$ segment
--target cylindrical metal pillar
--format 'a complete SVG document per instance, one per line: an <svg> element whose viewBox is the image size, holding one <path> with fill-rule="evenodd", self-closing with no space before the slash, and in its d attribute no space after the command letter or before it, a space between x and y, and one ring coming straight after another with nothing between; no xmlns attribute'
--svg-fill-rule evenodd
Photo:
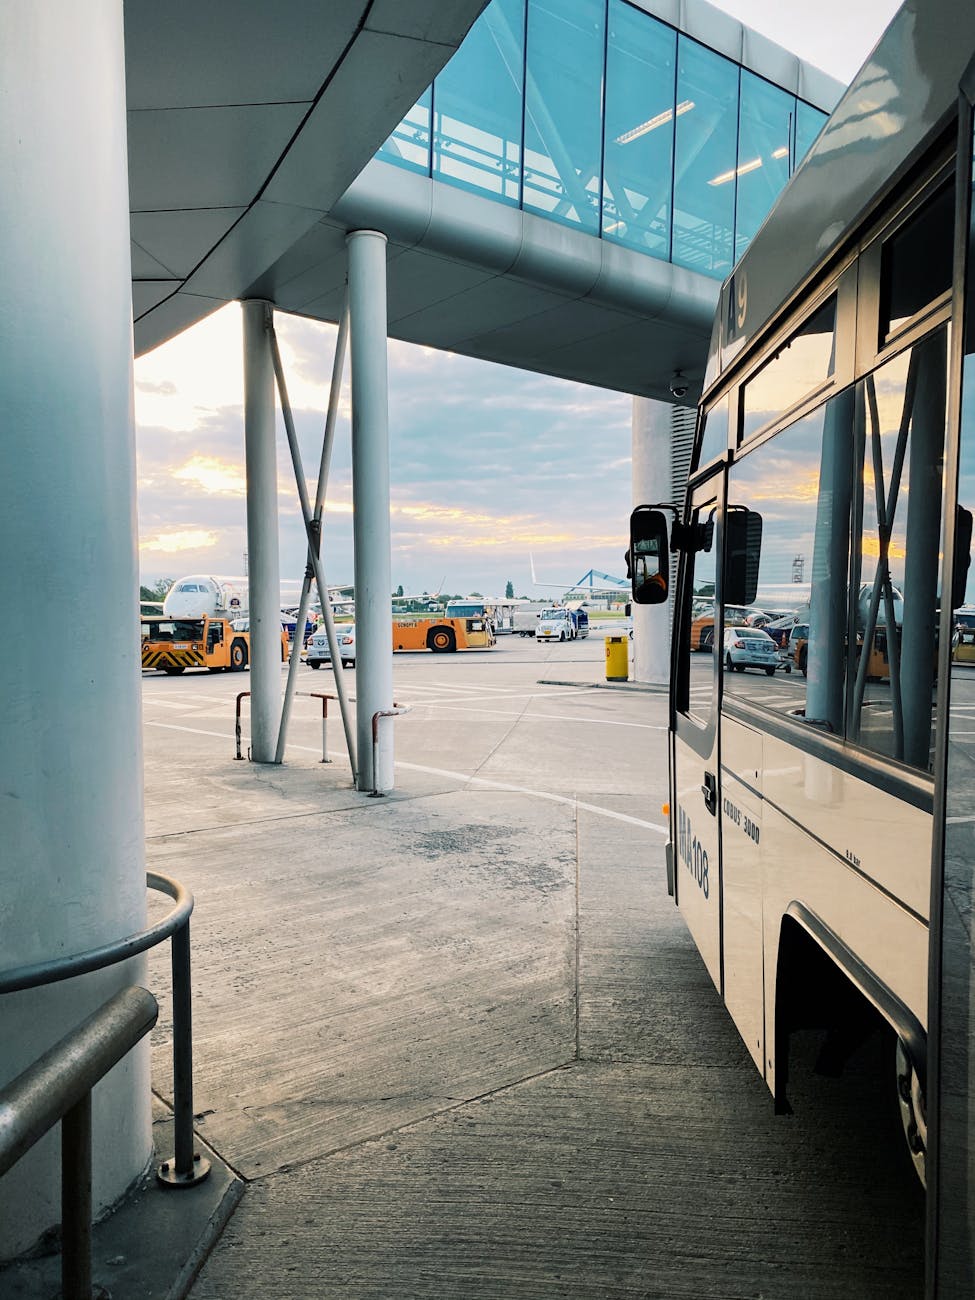
<svg viewBox="0 0 975 1300"><path fill-rule="evenodd" d="M281 702L281 628L277 480L275 433L275 385L270 337L271 305L258 299L243 302L245 455L246 459L250 651L251 727L251 757L255 762L274 763Z"/></svg>
<svg viewBox="0 0 975 1300"><path fill-rule="evenodd" d="M352 405L352 441L357 662L356 670L359 789L389 791L393 786L393 722L387 724L379 751L379 772L373 770L372 721L376 713L393 708L390 556L386 280L386 237L376 231L357 231L348 235L350 334Z"/></svg>
<svg viewBox="0 0 975 1300"><path fill-rule="evenodd" d="M672 502L672 437L671 408L669 404L648 399L634 399L632 422L632 500L634 505ZM633 625L633 648L632 679L637 682L661 685L669 684L671 623L673 595L660 605L632 605Z"/></svg>
<svg viewBox="0 0 975 1300"><path fill-rule="evenodd" d="M138 583L132 376L131 305L122 0L80 6L72 0L15 0L5 7L0 56L0 275L5 303L0 318L0 390L3 394L3 471L0 475L0 607L9 611L56 610L56 621L39 638L8 628L0 655L0 834L1 962L5 969L101 945L142 928L146 912L137 596ZM148 1050L140 1046L112 1072L94 1094L94 1211L105 1209L143 1172L151 1154ZM140 978L142 958L96 974L0 998L0 1082L6 1083L120 987ZM0 1259L24 1250L59 1219L58 1133L52 1132L0 1181Z"/></svg>

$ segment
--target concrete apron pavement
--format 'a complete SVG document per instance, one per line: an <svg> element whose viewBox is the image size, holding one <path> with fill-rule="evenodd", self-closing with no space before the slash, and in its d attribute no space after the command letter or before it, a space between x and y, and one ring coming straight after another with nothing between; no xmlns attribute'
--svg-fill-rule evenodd
<svg viewBox="0 0 975 1300"><path fill-rule="evenodd" d="M828 1081L827 1108L776 1119L766 1090L725 1013L665 888L661 836L631 822L608 820L572 803L468 786L417 771L401 771L396 797L376 801L348 789L348 771L308 763L281 770L229 762L212 766L204 783L155 807L153 824L196 831L150 839L150 863L183 879L198 895L192 930L198 1131L247 1182L245 1195L192 1289L193 1300L342 1297L856 1297L918 1296L921 1292L917 1199L894 1133L879 1167L863 1114L880 1113L868 1081ZM155 1047L155 1087L170 1098L168 1026L161 1024ZM153 977L167 1008L165 958L155 957ZM619 795L618 812L633 813L633 799Z"/></svg>
<svg viewBox="0 0 975 1300"><path fill-rule="evenodd" d="M792 1089L797 1115L779 1119L665 889L662 838L638 819L656 820L665 775L653 768L645 790L613 793L609 772L593 772L592 789L554 799L457 780L450 773L402 765L394 798L375 800L351 790L348 767L300 758L279 769L232 761L229 746L179 727L154 732L154 756L147 761L149 865L183 880L197 895L193 923L195 1102L198 1136L228 1165L192 1192L151 1192L95 1231L96 1277L118 1300L180 1297L241 1191L245 1193L191 1290L192 1300L416 1298L652 1297L881 1298L921 1295L920 1204L892 1113L869 1071ZM168 951L153 953L149 980L162 1009L153 1040L154 1087L165 1104L172 1102ZM58 1261L49 1258L0 1277L0 1296L49 1297ZM187 781L187 744L207 755Z"/></svg>

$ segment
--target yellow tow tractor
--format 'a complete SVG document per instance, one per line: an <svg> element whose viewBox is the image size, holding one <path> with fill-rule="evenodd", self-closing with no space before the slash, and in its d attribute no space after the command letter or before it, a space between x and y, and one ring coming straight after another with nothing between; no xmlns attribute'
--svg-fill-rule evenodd
<svg viewBox="0 0 975 1300"><path fill-rule="evenodd" d="M143 670L160 670L171 675L181 674L188 668L205 668L209 671L242 671L248 666L250 655L249 632L246 619L229 620L224 618L207 616L200 619L145 617L141 618L141 660ZM289 652L287 632L281 629L282 661L287 661Z"/></svg>

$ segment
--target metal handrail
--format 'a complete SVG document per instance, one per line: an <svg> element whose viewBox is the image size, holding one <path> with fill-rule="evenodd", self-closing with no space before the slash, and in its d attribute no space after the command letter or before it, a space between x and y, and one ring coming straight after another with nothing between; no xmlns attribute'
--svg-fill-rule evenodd
<svg viewBox="0 0 975 1300"><path fill-rule="evenodd" d="M322 700L322 754L321 763L329 764L333 761L327 757L327 714L328 700L337 700L341 703L340 695L335 694L316 692L306 692L294 691L293 696L303 696L307 698L318 699ZM237 694L235 705L235 761L243 761L242 746L242 701L251 695L251 691L244 691ZM250 759L250 747L248 747L248 759Z"/></svg>
<svg viewBox="0 0 975 1300"><path fill-rule="evenodd" d="M399 704L394 702L391 708L376 711L372 718L373 789L369 797L382 798L386 792L379 790L378 779L379 723L381 719L390 718L407 713L411 710L412 706Z"/></svg>
<svg viewBox="0 0 975 1300"><path fill-rule="evenodd" d="M122 939L72 956L53 959L0 972L0 995L38 987L116 964L157 945L187 922L194 906L193 895L181 883L156 872L147 872L147 887L165 893L175 900L176 906L163 920L152 926Z"/></svg>
<svg viewBox="0 0 975 1300"><path fill-rule="evenodd" d="M190 918L194 905L193 895L180 882L156 872L147 872L147 887L165 893L175 901L175 907L159 922L125 938L74 955L10 969L0 973L0 995L36 988L114 965L148 950L171 936L171 958L173 993L173 1069L174 1157L157 1166L157 1177L165 1186L188 1187L202 1181L210 1171L210 1162L194 1151L193 1128L192 1024L190 941Z"/></svg>
<svg viewBox="0 0 975 1300"><path fill-rule="evenodd" d="M151 1029L158 1018L158 1005L151 993L137 985L121 990L0 1090L0 1177L57 1123L61 1121L62 1293L66 1300L89 1300L92 1295L91 1262L91 1090Z"/></svg>

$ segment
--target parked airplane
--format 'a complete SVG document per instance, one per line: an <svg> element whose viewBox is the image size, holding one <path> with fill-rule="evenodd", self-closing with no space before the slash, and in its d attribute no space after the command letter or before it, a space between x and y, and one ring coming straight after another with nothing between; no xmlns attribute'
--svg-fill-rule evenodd
<svg viewBox="0 0 975 1300"><path fill-rule="evenodd" d="M248 577L242 576L189 575L175 581L163 601L163 613L166 617L181 618L201 618L212 614L231 618L244 615L248 609ZM335 603L332 593L338 596L349 596L355 590L350 584L329 586L329 598ZM292 608L297 612L297 602ZM288 607L282 602L282 610Z"/></svg>

